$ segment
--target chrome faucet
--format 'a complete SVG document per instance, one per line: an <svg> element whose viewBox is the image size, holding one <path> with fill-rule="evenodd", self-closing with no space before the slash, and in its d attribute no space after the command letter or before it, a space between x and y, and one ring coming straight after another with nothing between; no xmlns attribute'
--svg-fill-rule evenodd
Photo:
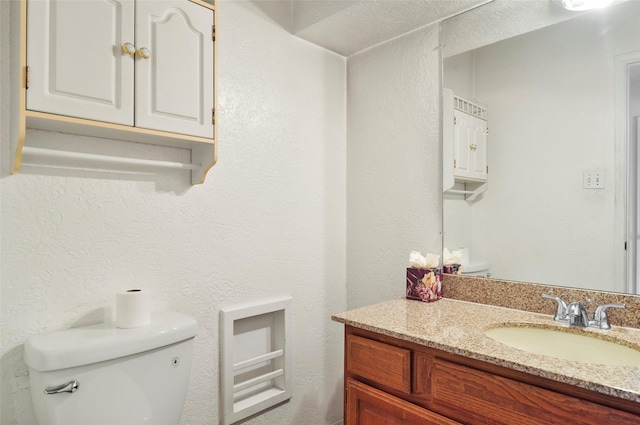
<svg viewBox="0 0 640 425"><path fill-rule="evenodd" d="M589 320L586 310L582 304L578 302L573 302L567 305L565 301L558 297L545 294L541 294L543 298L551 299L557 302L557 310L554 316L554 321L562 323L567 323L571 326L584 328L588 327L606 330L611 328L607 313L607 308L625 308L626 304L604 304L597 307L594 313L593 320Z"/></svg>
<svg viewBox="0 0 640 425"><path fill-rule="evenodd" d="M586 310L582 304L578 302L573 302L568 305L568 317L570 326L579 327L588 327L590 322Z"/></svg>

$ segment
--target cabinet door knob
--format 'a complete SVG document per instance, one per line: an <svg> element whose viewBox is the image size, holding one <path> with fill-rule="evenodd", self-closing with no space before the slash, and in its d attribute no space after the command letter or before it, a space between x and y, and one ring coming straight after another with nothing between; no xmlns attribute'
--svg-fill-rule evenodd
<svg viewBox="0 0 640 425"><path fill-rule="evenodd" d="M135 46L131 43L130 42L126 42L122 45L121 49L122 53L128 54L133 57L133 56L136 52Z"/></svg>
<svg viewBox="0 0 640 425"><path fill-rule="evenodd" d="M471 150L476 150L477 146L476 144L471 144L470 147Z"/></svg>
<svg viewBox="0 0 640 425"><path fill-rule="evenodd" d="M143 59L147 59L150 57L151 53L149 49L145 47L142 47L136 51L137 55Z"/></svg>

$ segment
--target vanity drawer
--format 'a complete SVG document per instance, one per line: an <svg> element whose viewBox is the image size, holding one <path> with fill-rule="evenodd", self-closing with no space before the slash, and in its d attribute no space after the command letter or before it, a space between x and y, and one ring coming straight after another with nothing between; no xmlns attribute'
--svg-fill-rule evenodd
<svg viewBox="0 0 640 425"><path fill-rule="evenodd" d="M490 416L492 424L547 425L574 423L599 425L604 424L629 425L640 423L638 416L584 400L552 391L435 357L431 369L431 395L434 406L445 405L451 408L454 418L469 424L484 424Z"/></svg>
<svg viewBox="0 0 640 425"><path fill-rule="evenodd" d="M353 335L348 335L346 343L346 368L352 374L394 390L409 394L411 390L411 350Z"/></svg>
<svg viewBox="0 0 640 425"><path fill-rule="evenodd" d="M347 405L345 425L365 425L374 424L397 425L461 425L460 423L449 419L440 415L357 381L348 378L346 382L347 398Z"/></svg>

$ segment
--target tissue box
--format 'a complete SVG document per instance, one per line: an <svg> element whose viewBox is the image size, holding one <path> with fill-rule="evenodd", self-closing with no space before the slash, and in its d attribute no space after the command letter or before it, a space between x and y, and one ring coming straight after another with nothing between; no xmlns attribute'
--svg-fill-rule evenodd
<svg viewBox="0 0 640 425"><path fill-rule="evenodd" d="M406 298L416 300L428 302L436 301L442 298L442 293L441 278L442 270L439 268L424 269L418 268L407 268L406 277Z"/></svg>
<svg viewBox="0 0 640 425"><path fill-rule="evenodd" d="M452 264L448 265L444 265L443 268L443 273L446 274L461 274L462 270L461 269L461 265L459 264Z"/></svg>

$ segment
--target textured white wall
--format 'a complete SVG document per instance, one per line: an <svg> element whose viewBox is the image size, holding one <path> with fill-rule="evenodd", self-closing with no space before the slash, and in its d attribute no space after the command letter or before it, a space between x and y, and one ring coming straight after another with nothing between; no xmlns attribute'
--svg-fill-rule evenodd
<svg viewBox="0 0 640 425"><path fill-rule="evenodd" d="M8 2L1 1L2 126L1 233L1 305L2 425L33 424L25 365L22 361L22 345L28 336L109 318L116 290L139 285L151 289L154 310L172 309L194 316L199 323L193 367L182 423L192 425L218 424L219 406L218 332L220 307L286 294L292 295L294 388L292 401L246 423L255 424L330 424L342 417L342 327L330 321L330 315L346 309L346 150L345 59L289 35L251 2L221 1L219 9L219 117L220 160L202 186L189 187L189 175L181 172L145 175L57 172L36 168L11 176L7 174L8 131L5 121L7 94ZM110 143L107 153L122 154L129 148L157 156L181 157L185 152ZM92 142L78 137L35 133L33 139L61 138L69 145Z"/></svg>
<svg viewBox="0 0 640 425"><path fill-rule="evenodd" d="M442 191L441 186L441 148L439 140L439 77L440 73L437 26L429 26L348 58L348 81L347 216L348 229L347 250L348 302L350 308L405 295L404 276L411 250L436 253L441 252Z"/></svg>
<svg viewBox="0 0 640 425"><path fill-rule="evenodd" d="M614 246L615 183L616 173L614 158L614 56L636 50L640 32L637 13L625 15L626 20L615 27L606 26L606 31L596 31L598 16L580 18L476 50L474 54L474 97L489 107L489 189L469 210L473 225L472 257L491 261L491 277L609 290L624 291L623 281L613 282L614 255L623 255L622 246ZM583 190L583 173L587 170L605 170L607 188L600 190ZM460 77L449 79L447 66L444 85L456 89L454 81L465 81Z"/></svg>

